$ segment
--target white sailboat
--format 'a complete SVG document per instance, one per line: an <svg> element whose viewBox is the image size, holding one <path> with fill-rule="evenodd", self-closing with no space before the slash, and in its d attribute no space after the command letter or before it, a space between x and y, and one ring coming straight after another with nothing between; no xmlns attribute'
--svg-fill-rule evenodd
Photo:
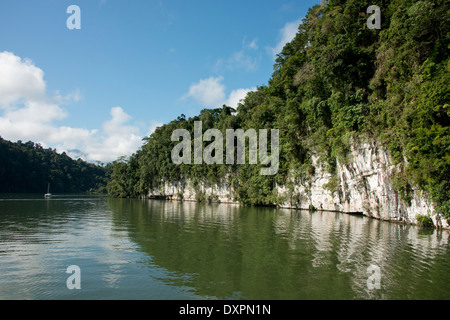
<svg viewBox="0 0 450 320"><path fill-rule="evenodd" d="M50 183L48 183L48 188L47 192L44 196L44 198L51 198L52 196L52 195L49 190L50 190Z"/></svg>

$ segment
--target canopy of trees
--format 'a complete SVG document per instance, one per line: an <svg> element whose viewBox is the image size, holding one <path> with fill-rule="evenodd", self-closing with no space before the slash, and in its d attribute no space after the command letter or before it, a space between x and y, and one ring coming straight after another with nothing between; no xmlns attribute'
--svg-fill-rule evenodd
<svg viewBox="0 0 450 320"><path fill-rule="evenodd" d="M64 153L59 155L54 149L45 149L40 145L30 141L25 143L19 141L15 143L5 140L0 137L0 193L47 193L48 182L51 184L51 193L68 193L94 191L100 191L105 188L107 180L107 169L100 166L88 163L80 159L74 160Z"/></svg>
<svg viewBox="0 0 450 320"><path fill-rule="evenodd" d="M449 86L450 74L449 49L450 41L448 0L419 1L409 0L330 0L326 6L318 5L311 8L302 23L294 40L286 45L276 60L272 77L267 84L250 93L234 112L230 107L202 111L199 116L188 119L183 116L157 129L146 141L142 149L128 159L116 160L108 190L111 195L119 197L140 196L163 181L174 181L188 178L194 181L208 181L213 184L225 179L236 188L236 198L245 203L264 205L277 203L274 183L287 183L286 178L307 179L314 171L310 164L311 153L319 154L331 173L335 171L336 159L344 161L354 139L375 139L388 148L394 160L402 169L392 180L405 201L409 201L412 187L417 186L431 195L438 211L450 216L450 127ZM178 143L170 142L173 130L183 128L192 132L195 120L203 120L203 131L213 127L220 130L242 128L265 129L280 129L280 170L276 176L260 176L258 166L198 165L174 165L171 161L171 150ZM371 4L381 7L382 21L380 30L368 28L366 10Z"/></svg>

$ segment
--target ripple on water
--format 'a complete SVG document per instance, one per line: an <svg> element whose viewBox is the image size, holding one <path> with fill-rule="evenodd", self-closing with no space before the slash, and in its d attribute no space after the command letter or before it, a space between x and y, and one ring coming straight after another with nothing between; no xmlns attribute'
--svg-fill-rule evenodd
<svg viewBox="0 0 450 320"><path fill-rule="evenodd" d="M332 213L282 210L233 206L109 199L94 200L77 197L45 202L37 200L1 202L0 227L0 299L48 299L161 298L244 297L248 299L365 299L430 298L449 297L449 275L448 233L422 233L415 227L392 224L357 216ZM69 291L66 286L68 265L79 265L82 273L82 291ZM379 266L381 273L381 291L369 291L367 285L367 268L372 265Z"/></svg>

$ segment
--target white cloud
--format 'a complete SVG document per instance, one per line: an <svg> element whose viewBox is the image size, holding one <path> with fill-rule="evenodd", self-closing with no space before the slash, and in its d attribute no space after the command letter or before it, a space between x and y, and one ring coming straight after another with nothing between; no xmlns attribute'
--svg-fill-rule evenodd
<svg viewBox="0 0 450 320"><path fill-rule="evenodd" d="M192 98L206 107L215 107L219 105L226 99L225 90L225 86L222 84L223 78L222 76L218 77L211 77L207 79L202 79L197 83L192 84L189 89L189 92L182 99Z"/></svg>
<svg viewBox="0 0 450 320"><path fill-rule="evenodd" d="M163 126L164 124L164 123L156 121L152 120L154 121L151 121L150 128L147 134L147 136L149 136L153 133L154 133L157 128Z"/></svg>
<svg viewBox="0 0 450 320"><path fill-rule="evenodd" d="M257 43L258 39L256 38L250 42L247 46L248 46L248 48L256 50L258 49L258 47Z"/></svg>
<svg viewBox="0 0 450 320"><path fill-rule="evenodd" d="M254 88L248 89L238 89L231 92L225 104L235 109L237 109L238 104L246 97L248 93L252 91L256 91L257 88L255 86Z"/></svg>
<svg viewBox="0 0 450 320"><path fill-rule="evenodd" d="M140 134L138 127L127 125L127 123L132 118L120 107L115 107L110 110L111 119L103 123L103 133L98 138L98 134L91 134L89 143L82 149L87 154L88 160L99 160L105 162L115 161L119 156L127 156L137 151L142 145L142 137Z"/></svg>
<svg viewBox="0 0 450 320"><path fill-rule="evenodd" d="M198 82L191 85L189 91L182 99L193 98L197 102L201 104L205 107L220 107L224 104L234 108L237 108L239 102L246 97L247 93L254 90L255 92L256 88L246 89L239 89L233 90L227 98L225 92L226 88L222 81L225 79L221 76L217 77L211 77L207 79L202 79Z"/></svg>
<svg viewBox="0 0 450 320"><path fill-rule="evenodd" d="M0 83L0 107L5 108L14 102L21 99L32 100L45 100L45 90L46 84L43 79L44 73L42 70L34 66L31 61L27 59L23 60L12 53L8 52L2 52L0 55L0 68L1 72Z"/></svg>
<svg viewBox="0 0 450 320"><path fill-rule="evenodd" d="M257 44L258 38L253 39L249 44L244 36L241 50L234 52L227 58L219 58L214 66L214 70L217 72L224 70L234 70L238 69L246 71L253 71L257 69L259 64L261 60L261 56L255 51L259 48Z"/></svg>
<svg viewBox="0 0 450 320"><path fill-rule="evenodd" d="M59 126L54 123L70 116L60 105L72 101L78 101L82 98L80 93L77 89L72 93L64 96L57 92L53 97L48 97L46 93L46 84L44 80L44 72L27 59L23 59L9 52L0 52L0 135L5 139L13 141L21 140L26 141L30 140L41 144L45 147L54 147L60 152L74 150L78 150L80 154L86 154L85 160L107 162L112 161L123 155L132 155L142 144L141 137L138 126L128 125L132 118L120 107L113 107L110 112L111 118L103 123L102 128L91 130L66 126Z"/></svg>
<svg viewBox="0 0 450 320"><path fill-rule="evenodd" d="M63 96L57 90L52 98L53 101L58 104L66 104L72 102L77 102L81 100L82 98L80 91L78 89L73 92Z"/></svg>
<svg viewBox="0 0 450 320"><path fill-rule="evenodd" d="M280 53L286 44L292 41L295 37L298 31L298 28L302 20L303 19L298 19L298 20L291 22L286 23L284 27L279 31L279 40L275 47L272 47L268 48L270 53L273 57L274 59Z"/></svg>

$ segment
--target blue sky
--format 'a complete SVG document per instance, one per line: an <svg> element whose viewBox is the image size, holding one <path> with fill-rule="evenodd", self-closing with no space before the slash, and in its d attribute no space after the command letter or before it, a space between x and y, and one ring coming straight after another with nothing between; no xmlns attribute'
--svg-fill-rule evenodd
<svg viewBox="0 0 450 320"><path fill-rule="evenodd" d="M129 0L1 0L0 5L0 136L9 140L35 141L77 157L82 154L85 160L107 162L136 151L142 144L142 138L152 132L156 126L170 122L182 113L189 117L198 114L202 108L220 106L225 103L233 106L250 90L267 83L272 73L275 55L294 36L298 26L308 9L321 1L256 0ZM71 15L65 11L70 5L78 5L81 11L81 30L68 30L66 22Z"/></svg>

